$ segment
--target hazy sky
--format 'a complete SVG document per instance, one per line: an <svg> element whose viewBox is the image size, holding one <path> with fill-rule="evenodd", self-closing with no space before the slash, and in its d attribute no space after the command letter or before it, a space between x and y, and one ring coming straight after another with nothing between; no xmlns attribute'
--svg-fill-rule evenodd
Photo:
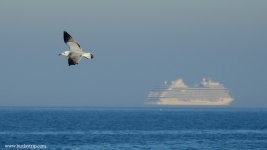
<svg viewBox="0 0 267 150"><path fill-rule="evenodd" d="M182 77L188 85L194 85L200 82L203 77L209 77L224 84L230 91L235 100L231 105L237 107L267 107L267 0L224 0L220 1L208 0L186 0L182 1L174 0L134 0L130 1L120 0L56 1L52 0L40 1L33 0L29 1L1 0L0 5L0 38L1 46L0 99L0 106L144 106L144 101L150 89L156 87L165 80L170 81ZM66 58L57 56L59 52L68 49L63 40L63 30L68 31L80 44L83 49L88 51L95 49L93 61L82 60L79 65L68 67Z"/></svg>

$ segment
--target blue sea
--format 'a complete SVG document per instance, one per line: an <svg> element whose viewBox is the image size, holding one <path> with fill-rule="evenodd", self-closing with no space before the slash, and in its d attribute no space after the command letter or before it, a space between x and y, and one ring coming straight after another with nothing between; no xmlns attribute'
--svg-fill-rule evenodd
<svg viewBox="0 0 267 150"><path fill-rule="evenodd" d="M267 109L223 108L30 108L22 108L2 107L0 110L0 149L6 150L17 149L34 149L69 150L107 150L120 149L173 150L220 150L224 149L235 150L250 150L267 150Z"/></svg>

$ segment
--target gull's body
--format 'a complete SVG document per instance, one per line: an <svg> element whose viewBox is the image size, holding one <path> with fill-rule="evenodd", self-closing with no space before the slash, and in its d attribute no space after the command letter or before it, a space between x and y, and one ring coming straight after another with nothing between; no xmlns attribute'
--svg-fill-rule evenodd
<svg viewBox="0 0 267 150"><path fill-rule="evenodd" d="M69 49L69 50L63 52L58 55L64 55L62 56L68 57L68 63L70 67L70 65L74 65L78 64L82 57L84 57L88 59L93 59L94 57L92 53L87 53L83 52L83 51L79 44L65 31L64 30L63 39L64 37L64 42L68 45Z"/></svg>

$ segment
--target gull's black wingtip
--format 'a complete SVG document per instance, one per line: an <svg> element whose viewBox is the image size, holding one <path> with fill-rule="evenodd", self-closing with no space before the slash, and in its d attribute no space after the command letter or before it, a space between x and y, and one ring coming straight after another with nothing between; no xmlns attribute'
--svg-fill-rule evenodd
<svg viewBox="0 0 267 150"><path fill-rule="evenodd" d="M70 33L69 35L66 31L63 31L64 35L63 33L64 42L66 43L70 40L68 39L71 39Z"/></svg>
<svg viewBox="0 0 267 150"><path fill-rule="evenodd" d="M75 62L70 58L68 58L68 64L69 66L74 65L75 65Z"/></svg>

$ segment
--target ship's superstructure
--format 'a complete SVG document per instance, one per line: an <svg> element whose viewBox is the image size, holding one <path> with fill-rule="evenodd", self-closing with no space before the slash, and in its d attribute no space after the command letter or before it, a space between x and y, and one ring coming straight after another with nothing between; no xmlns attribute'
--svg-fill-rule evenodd
<svg viewBox="0 0 267 150"><path fill-rule="evenodd" d="M196 86L192 87L188 87L181 78L174 81L172 81L169 85L166 81L158 88L156 88L150 91L148 96L146 102L150 104L167 105L226 105L230 104L233 100L233 99L230 95L228 89L224 88L223 84L207 79L204 78L200 84Z"/></svg>

